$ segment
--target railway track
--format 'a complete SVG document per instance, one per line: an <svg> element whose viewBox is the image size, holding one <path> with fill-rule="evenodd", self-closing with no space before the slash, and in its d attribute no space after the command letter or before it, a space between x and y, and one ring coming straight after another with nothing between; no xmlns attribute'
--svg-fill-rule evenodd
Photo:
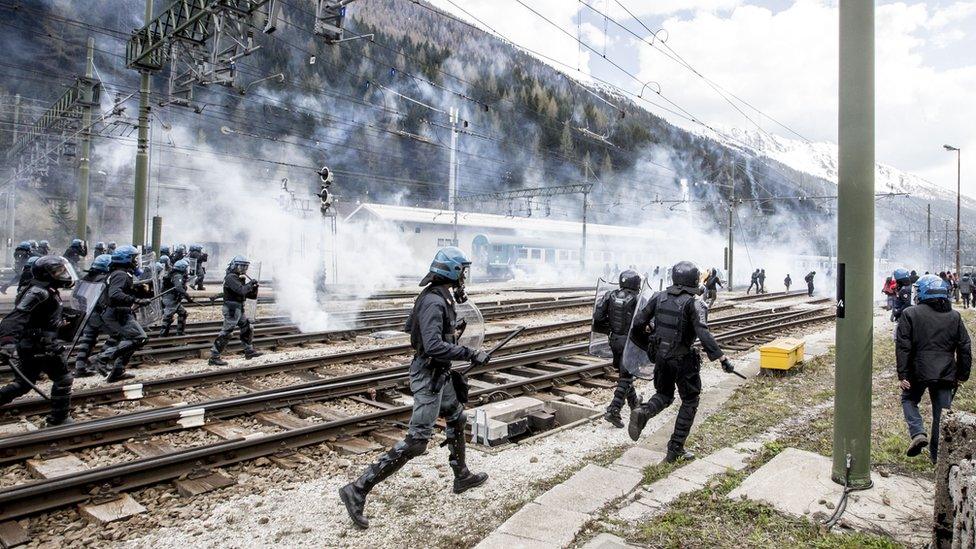
<svg viewBox="0 0 976 549"><path fill-rule="evenodd" d="M91 499L93 493L114 494L177 478L202 468L210 469L344 437L363 435L407 417L410 412L406 366L402 365L356 373L285 387L220 398L195 404L161 407L34 432L0 438L0 464L12 464L37 455L44 455L189 429L253 414L281 413L273 410L346 399L367 407L367 412L344 417L334 414L294 417L294 421L280 423L281 431L266 435L256 435L173 451L58 477L36 481L0 490L0 520L13 519ZM472 371L472 406L498 393L513 396L545 390L562 385L582 382L611 373L609 361L585 356L588 318L559 324L559 329L583 328L561 336L511 346L506 355ZM755 344L784 330L834 319L834 313L828 309L798 310L786 307L764 311L750 311L717 319L711 323L720 345ZM404 346L385 347L296 361L286 361L247 368L250 373L307 370L317 362L323 365L375 358L405 351ZM232 379L245 372L209 372L150 382L156 391L175 388L198 387L200 383ZM87 395L94 403L100 398L118 399L118 394ZM4 408L8 413L28 413L29 405L21 404L22 408Z"/></svg>

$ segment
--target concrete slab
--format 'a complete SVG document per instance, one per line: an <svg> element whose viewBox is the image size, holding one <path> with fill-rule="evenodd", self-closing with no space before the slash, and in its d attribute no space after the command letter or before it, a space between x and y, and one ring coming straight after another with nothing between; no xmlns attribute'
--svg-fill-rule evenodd
<svg viewBox="0 0 976 549"><path fill-rule="evenodd" d="M707 456L703 457L701 461L711 463L727 469L738 471L745 468L749 459L755 455L755 452L741 451L731 447L727 447Z"/></svg>
<svg viewBox="0 0 976 549"><path fill-rule="evenodd" d="M623 472L613 470L592 464L588 464L569 479L536 498L536 502L545 506L583 513L591 513L601 508L614 499L624 496L640 483L643 474L636 472Z"/></svg>
<svg viewBox="0 0 976 549"><path fill-rule="evenodd" d="M637 446L633 446L627 450L613 462L613 465L629 468L642 472L644 468L661 462L665 456L664 453Z"/></svg>
<svg viewBox="0 0 976 549"><path fill-rule="evenodd" d="M803 516L817 513L832 514L826 504L835 505L844 489L831 480L831 458L789 447L747 478L741 485L729 494L731 499L747 498L765 503L784 513L796 516ZM840 522L853 529L865 531L882 529L897 540L912 545L924 544L931 536L934 485L929 481L892 475L888 477L872 475L874 487L868 490L851 493L846 511Z"/></svg>
<svg viewBox="0 0 976 549"><path fill-rule="evenodd" d="M727 471L727 467L712 462L705 459L696 459L690 463L679 468L672 472L667 478L673 478L685 480L699 486L704 486L713 477L723 474Z"/></svg>
<svg viewBox="0 0 976 549"><path fill-rule="evenodd" d="M475 549L559 549L561 546L557 544L528 539L496 531L491 534L476 545Z"/></svg>
<svg viewBox="0 0 976 549"><path fill-rule="evenodd" d="M663 506L657 502L648 498L644 498L630 503L620 509L617 513L615 518L629 522L637 522L645 520L656 514L661 510Z"/></svg>
<svg viewBox="0 0 976 549"><path fill-rule="evenodd" d="M539 504L534 502L530 502L504 522L495 532L502 533L525 539L543 542L562 547L571 543L577 534L590 519L589 515L577 512Z"/></svg>
<svg viewBox="0 0 976 549"><path fill-rule="evenodd" d="M651 505L650 500L661 505L668 505L683 494L701 489L703 485L689 481L685 479L676 477L672 475L659 480L645 487L641 501L646 505Z"/></svg>
<svg viewBox="0 0 976 549"><path fill-rule="evenodd" d="M593 538L592 540L583 546L583 549L626 549L636 547L626 543L623 539L608 533L601 533Z"/></svg>

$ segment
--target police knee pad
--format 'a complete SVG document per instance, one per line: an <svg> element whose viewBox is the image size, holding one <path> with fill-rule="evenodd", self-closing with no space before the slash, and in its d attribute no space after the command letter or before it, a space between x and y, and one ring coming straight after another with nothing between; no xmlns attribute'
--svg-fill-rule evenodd
<svg viewBox="0 0 976 549"><path fill-rule="evenodd" d="M62 396L70 394L71 388L73 383L74 377L71 372L67 372L65 375L52 382L51 392L52 396Z"/></svg>
<svg viewBox="0 0 976 549"><path fill-rule="evenodd" d="M187 318L188 314L186 310L182 308L180 308L176 313L179 318L183 319Z"/></svg>
<svg viewBox="0 0 976 549"><path fill-rule="evenodd" d="M409 435L402 441L403 447L403 455L409 459L422 455L426 450L428 443L427 439L414 438Z"/></svg>
<svg viewBox="0 0 976 549"><path fill-rule="evenodd" d="M674 401L674 396L667 396L657 393L650 399L658 402L662 409L669 407Z"/></svg>
<svg viewBox="0 0 976 549"><path fill-rule="evenodd" d="M133 344L132 346L136 348L139 348L143 346L147 343L149 339L147 335L143 337L139 337L132 340Z"/></svg>
<svg viewBox="0 0 976 549"><path fill-rule="evenodd" d="M467 416L463 411L454 419L447 421L446 425L448 432L448 436L464 436L464 429L467 423Z"/></svg>

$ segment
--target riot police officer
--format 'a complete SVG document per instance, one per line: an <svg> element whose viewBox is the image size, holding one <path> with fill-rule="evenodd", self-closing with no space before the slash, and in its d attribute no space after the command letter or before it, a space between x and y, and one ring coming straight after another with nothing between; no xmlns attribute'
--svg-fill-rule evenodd
<svg viewBox="0 0 976 549"><path fill-rule="evenodd" d="M187 250L186 246L182 244L175 245L175 247L170 257L174 263L186 257Z"/></svg>
<svg viewBox="0 0 976 549"><path fill-rule="evenodd" d="M70 245L65 251L63 255L72 265L76 272L79 270L79 265L83 258L87 256L88 252L87 247L84 241L80 239L73 239Z"/></svg>
<svg viewBox="0 0 976 549"><path fill-rule="evenodd" d="M900 268L893 271L893 278L896 283L896 292L892 302L891 319L893 322L897 322L904 310L912 305L912 290L911 273L906 269Z"/></svg>
<svg viewBox="0 0 976 549"><path fill-rule="evenodd" d="M638 403L638 397L633 386L634 376L622 367L621 360L634 313L639 299L641 279L638 274L630 269L621 273L619 279L619 289L604 294L596 304L593 315L593 331L607 334L613 358L613 365L619 376L613 397L604 415L604 419L615 427L624 428L620 413L625 400L632 410Z"/></svg>
<svg viewBox="0 0 976 549"><path fill-rule="evenodd" d="M0 286L0 293L6 294L7 289L11 286L18 283L22 277L22 272L29 258L33 256L31 246L28 241L22 241L15 249L13 253L14 262L12 268L11 278Z"/></svg>
<svg viewBox="0 0 976 549"><path fill-rule="evenodd" d="M111 241L107 244L106 249L106 253L110 254L114 254L117 248L117 246L116 242L112 241Z"/></svg>
<svg viewBox="0 0 976 549"><path fill-rule="evenodd" d="M160 257L166 256L170 256L171 254L170 246L168 245L161 245L159 252Z"/></svg>
<svg viewBox="0 0 976 549"><path fill-rule="evenodd" d="M14 310L0 322L0 353L8 359L19 362L19 368L25 379L18 377L11 383L0 388L0 405L6 404L31 390L31 386L44 372L51 380L51 411L46 421L49 427L69 422L70 396L73 378L67 367L63 354L65 348L59 341L59 330L63 323L62 307L59 289L72 287L76 277L67 261L59 257L49 256L36 259L33 265L33 277L27 289L18 295Z"/></svg>
<svg viewBox="0 0 976 549"><path fill-rule="evenodd" d="M484 351L455 344L456 316L455 303L467 301L463 286L471 263L457 247L446 247L437 252L427 274L420 285L427 286L418 297L406 325L415 354L410 366L410 385L413 395L413 409L407 436L369 466L361 476L341 489L339 495L352 521L360 528L368 528L369 522L363 514L366 497L372 488L401 468L411 459L423 454L433 433L434 424L440 415L446 419L446 442L450 450L449 462L454 474L453 493L459 494L484 483L488 477L485 473L471 473L466 466L464 430L467 420L452 383L448 379L452 360L468 360L477 365L486 365L490 358Z"/></svg>
<svg viewBox="0 0 976 549"><path fill-rule="evenodd" d="M202 245L194 244L189 247L188 258L196 260L195 269L195 273L190 287L197 290L204 290L204 279L206 270L204 265L208 259L208 254L204 253Z"/></svg>
<svg viewBox="0 0 976 549"><path fill-rule="evenodd" d="M51 254L50 248L50 244L48 240L40 240L37 246L37 255L44 256Z"/></svg>
<svg viewBox="0 0 976 549"><path fill-rule="evenodd" d="M104 242L99 241L95 245L93 249L93 253L94 257L98 257L98 256L107 254L107 248Z"/></svg>
<svg viewBox="0 0 976 549"><path fill-rule="evenodd" d="M174 263L171 271L164 276L162 287L163 316L160 337L168 336L173 322L174 314L177 318L176 336L183 336L185 329L187 313L182 305L182 301L193 302L192 298L187 294L187 272L190 264L185 258Z"/></svg>
<svg viewBox="0 0 976 549"><path fill-rule="evenodd" d="M104 329L105 324L101 317L105 309L100 303L96 302L79 338L75 347L75 357L74 376L79 377L88 377L94 375L95 371L88 362L89 357L96 343L98 336ZM81 279L81 283L100 285L104 293L104 284L110 272L112 256L108 254L103 254L96 257L85 276ZM105 342L107 347L118 344L113 340Z"/></svg>
<svg viewBox="0 0 976 549"><path fill-rule="evenodd" d="M244 355L247 360L263 355L252 347L253 330L244 310L245 299L256 299L259 287L258 280L247 280L246 273L250 263L244 256L239 255L234 257L228 266L224 281L223 292L223 325L212 346L209 364L221 366L228 364L220 357L234 328L239 328L239 337L244 346Z"/></svg>
<svg viewBox="0 0 976 549"><path fill-rule="evenodd" d="M707 326L707 306L696 298L700 276L697 266L690 261L681 261L673 267L673 284L664 291L655 294L643 308L635 314L630 338L641 347L648 348L654 362L654 378L655 394L631 413L627 432L635 442L648 421L665 409L673 402L676 387L681 399L673 433L669 442L665 462L694 459L694 455L683 448L695 418L701 390L701 356L692 346L698 338L709 360L720 360L724 371L730 373L734 371L732 364L724 355Z"/></svg>
<svg viewBox="0 0 976 549"><path fill-rule="evenodd" d="M33 266L40 256L31 256L27 261L21 270L17 285L16 295L19 295L29 284L33 277Z"/></svg>
<svg viewBox="0 0 976 549"><path fill-rule="evenodd" d="M134 378L124 370L133 354L147 342L148 338L144 330L137 320L133 308L149 304L150 291L143 286L135 284L134 276L138 270L139 250L131 245L119 246L111 256L110 272L106 279L107 288L101 301L103 308L101 316L105 329L117 343L113 345L106 345L97 358L97 367L100 372L107 375L106 381L111 382Z"/></svg>
<svg viewBox="0 0 976 549"><path fill-rule="evenodd" d="M172 267L172 263L169 256L165 255L161 255L159 259L156 264L158 269L162 276L166 276L170 271Z"/></svg>

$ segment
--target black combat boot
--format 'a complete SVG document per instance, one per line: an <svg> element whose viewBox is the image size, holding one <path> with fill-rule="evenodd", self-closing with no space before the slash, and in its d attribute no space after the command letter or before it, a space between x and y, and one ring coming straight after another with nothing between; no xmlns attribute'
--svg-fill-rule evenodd
<svg viewBox="0 0 976 549"><path fill-rule="evenodd" d="M620 429L624 427L621 416L619 410L607 409L603 415L603 419L609 423L614 427Z"/></svg>
<svg viewBox="0 0 976 549"><path fill-rule="evenodd" d="M263 355L264 353L257 351L252 348L244 350L244 354L245 358L249 360Z"/></svg>
<svg viewBox="0 0 976 549"><path fill-rule="evenodd" d="M682 449L678 450L672 450L670 447L665 457L662 461L662 463L670 463L691 461L695 459L696 457L694 453L686 451Z"/></svg>
<svg viewBox="0 0 976 549"><path fill-rule="evenodd" d="M164 322L157 337L168 337L169 335L172 324L172 320L168 322Z"/></svg>
<svg viewBox="0 0 976 549"><path fill-rule="evenodd" d="M177 323L176 332L176 336L183 336L185 332L186 322L186 316L178 318Z"/></svg>
<svg viewBox="0 0 976 549"><path fill-rule="evenodd" d="M225 360L221 359L220 355L212 352L210 359L208 360L208 364L214 366L225 366L229 364Z"/></svg>
<svg viewBox="0 0 976 549"><path fill-rule="evenodd" d="M427 441L414 439L408 435L404 440L398 443L386 453L381 456L378 461L368 467L364 473L353 482L346 485L339 490L339 496L346 508L347 512L354 524L360 528L365 529L369 527L369 522L363 513L367 495L377 484L388 477L401 468L410 459L422 454L426 447Z"/></svg>
<svg viewBox="0 0 976 549"><path fill-rule="evenodd" d="M75 365L74 372L74 377L89 377L95 375L95 370L89 365L87 361L83 360L77 360Z"/></svg>
<svg viewBox="0 0 976 549"><path fill-rule="evenodd" d="M131 379L135 377L134 375L125 371L125 365L121 357L116 359L114 364L105 381L110 383L113 382Z"/></svg>
<svg viewBox="0 0 976 549"><path fill-rule="evenodd" d="M468 469L465 462L465 442L463 430L458 430L455 435L447 440L450 448L449 463L454 473L455 477L453 485L453 493L459 494L483 484L488 480L488 475L484 473L471 473Z"/></svg>
<svg viewBox="0 0 976 549"><path fill-rule="evenodd" d="M628 434L632 440L637 441L641 433L649 420L656 414L649 410L647 406L641 405L632 410L629 417L628 428Z"/></svg>

